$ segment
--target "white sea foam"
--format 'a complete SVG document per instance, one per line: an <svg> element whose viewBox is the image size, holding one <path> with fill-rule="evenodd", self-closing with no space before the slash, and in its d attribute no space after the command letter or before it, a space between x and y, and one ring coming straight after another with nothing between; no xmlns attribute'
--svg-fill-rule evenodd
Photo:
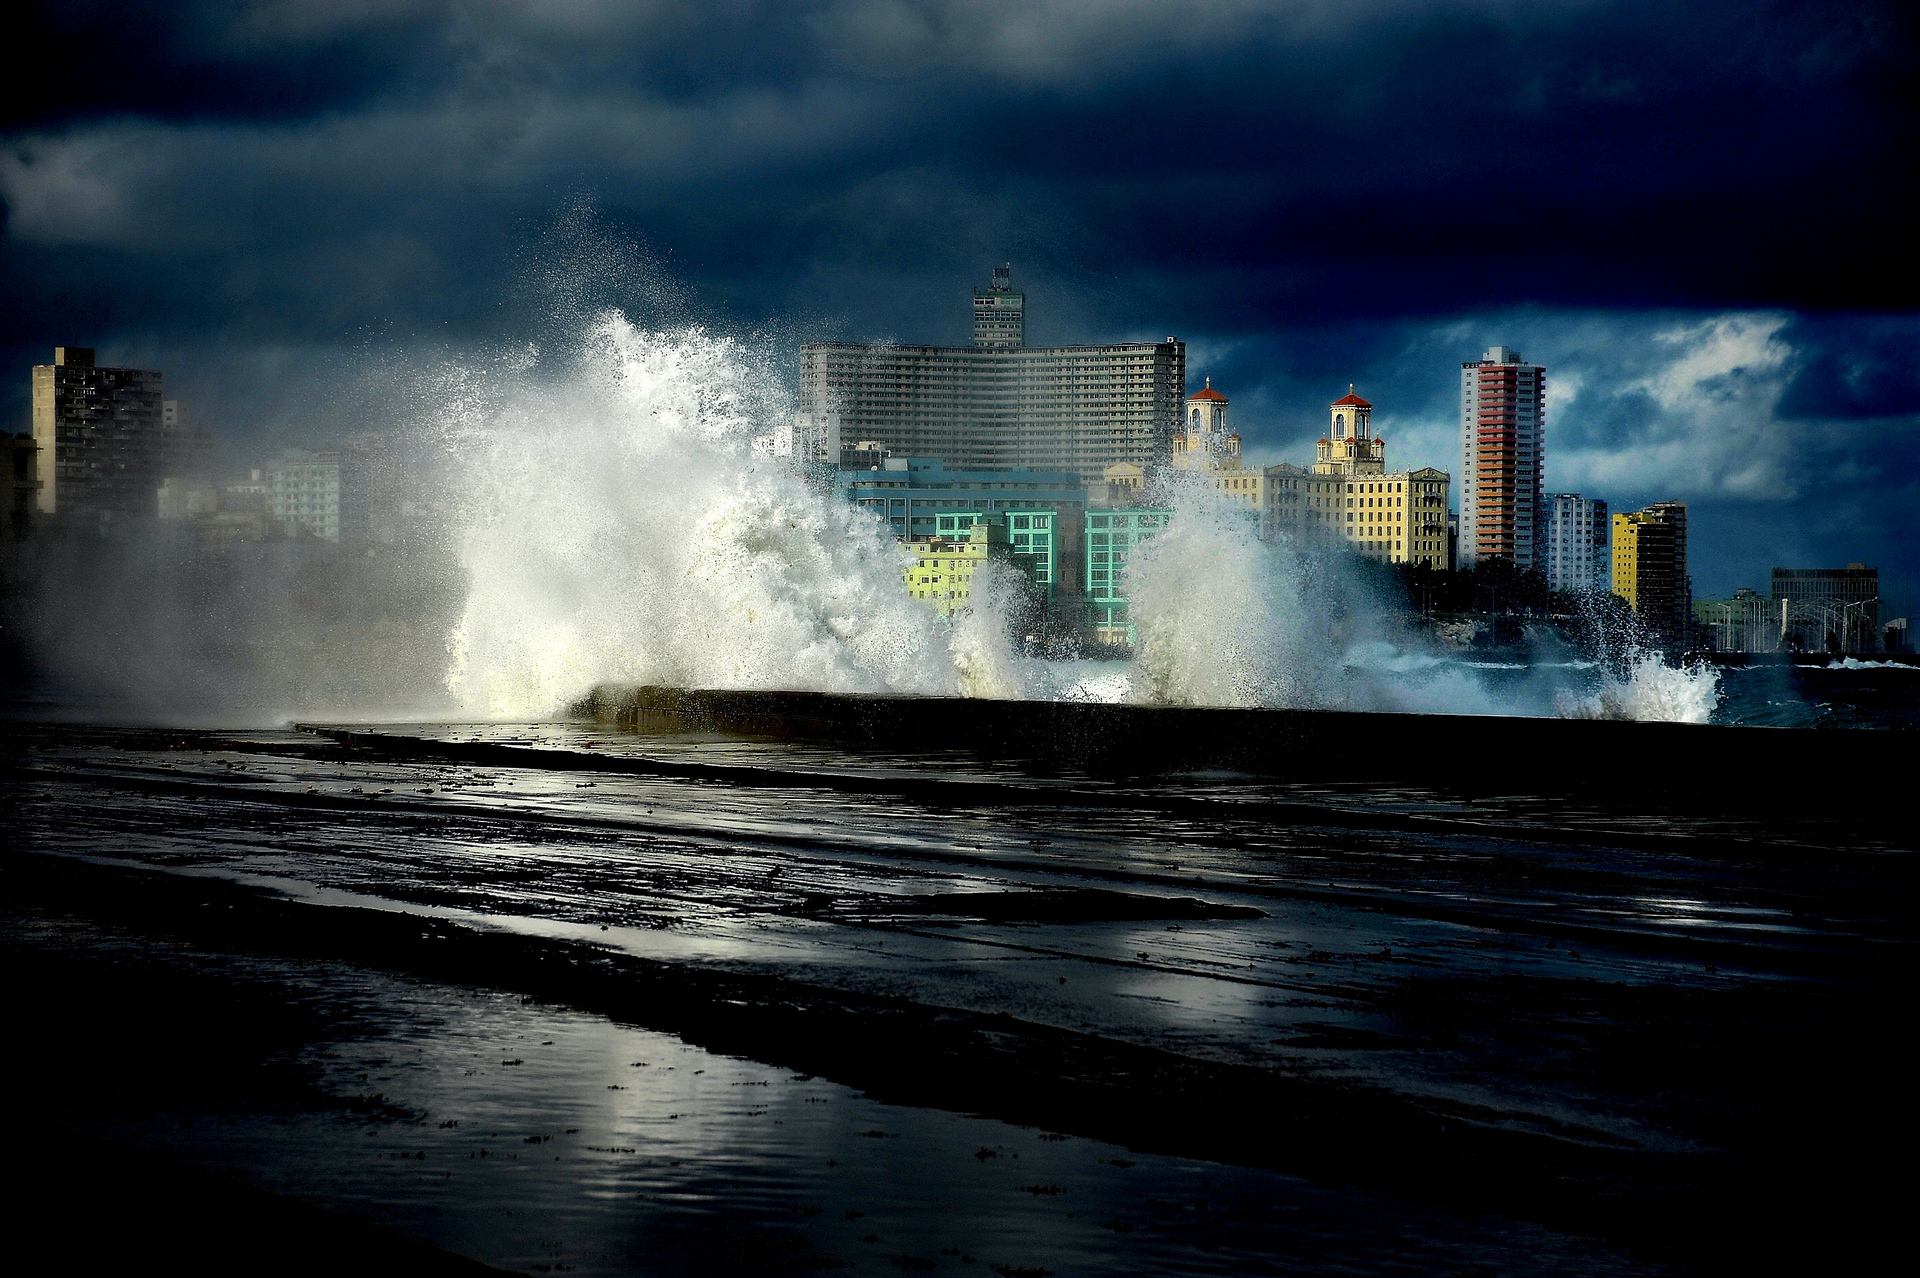
<svg viewBox="0 0 1920 1278"><path fill-rule="evenodd" d="M1138 636L1129 698L1157 704L1228 706L1299 706L1319 703L1315 663L1305 660L1299 582L1273 547L1257 540L1252 522L1209 488L1192 482L1172 485L1168 495L1173 514L1167 528L1133 550L1124 579Z"/></svg>
<svg viewBox="0 0 1920 1278"><path fill-rule="evenodd" d="M1623 675L1604 674L1597 692L1583 696L1565 690L1557 695L1557 709L1561 717L1692 723L1707 723L1721 699L1718 669L1704 663L1676 666L1667 664L1656 653L1640 652L1627 663Z"/></svg>
<svg viewBox="0 0 1920 1278"><path fill-rule="evenodd" d="M1846 657L1829 662L1825 668L1829 670L1849 670L1853 671L1866 670L1893 669L1920 672L1920 666L1902 662L1861 660L1853 657Z"/></svg>

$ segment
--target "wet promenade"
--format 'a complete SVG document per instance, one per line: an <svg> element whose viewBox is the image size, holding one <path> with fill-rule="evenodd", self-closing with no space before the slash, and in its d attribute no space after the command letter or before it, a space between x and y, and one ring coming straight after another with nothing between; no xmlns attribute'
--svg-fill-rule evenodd
<svg viewBox="0 0 1920 1278"><path fill-rule="evenodd" d="M1698 788L1511 794L1400 784L1286 781L1221 771L1138 777L1084 775L968 753L914 753L569 724L210 733L19 728L5 758L7 948L53 1051L11 1065L72 1129L113 1137L508 1268L549 1272L1359 1272L1677 1272L1841 1260L1891 1227L1894 1188L1873 1178L1874 1153L1912 1133L1898 1009L1913 970L1914 837L1895 804L1720 802Z"/></svg>

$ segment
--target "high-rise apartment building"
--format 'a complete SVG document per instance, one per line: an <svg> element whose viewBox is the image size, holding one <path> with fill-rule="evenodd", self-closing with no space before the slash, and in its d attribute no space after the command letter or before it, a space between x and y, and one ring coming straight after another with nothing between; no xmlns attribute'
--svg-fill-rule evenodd
<svg viewBox="0 0 1920 1278"><path fill-rule="evenodd" d="M217 442L212 432L195 427L185 402L166 398L162 403L161 426L163 456L162 461L163 476L188 481L210 481L216 469Z"/></svg>
<svg viewBox="0 0 1920 1278"><path fill-rule="evenodd" d="M0 494L4 494L4 509L0 509L0 542L17 542L30 536L34 511L41 486L39 474L39 447L32 435L0 432Z"/></svg>
<svg viewBox="0 0 1920 1278"><path fill-rule="evenodd" d="M1459 520L1459 558L1462 568L1492 557L1506 558L1522 570L1545 568L1546 521L1541 508L1545 433L1545 367L1525 363L1520 353L1502 345L1489 348L1481 359L1461 364L1461 418L1462 466Z"/></svg>
<svg viewBox="0 0 1920 1278"><path fill-rule="evenodd" d="M56 347L53 362L32 369L32 426L39 453L41 485L37 498L38 511L71 519L153 516L168 457L162 419L162 374L157 371L96 366L92 348Z"/></svg>
<svg viewBox="0 0 1920 1278"><path fill-rule="evenodd" d="M1573 592L1608 591L1611 587L1610 523L1606 501L1584 498L1577 494L1552 494L1546 505L1546 573L1551 590Z"/></svg>
<svg viewBox="0 0 1920 1278"><path fill-rule="evenodd" d="M1329 432L1317 442L1317 456L1309 472L1284 464L1267 468L1263 510L1263 536L1282 531L1306 545L1330 545L1382 561L1448 568L1446 526L1451 476L1434 468L1391 473L1385 470L1386 442L1372 433L1371 403L1358 396L1350 385L1349 394L1329 405Z"/></svg>
<svg viewBox="0 0 1920 1278"><path fill-rule="evenodd" d="M1615 515L1612 522L1612 592L1627 601L1655 641L1670 645L1686 644L1691 632L1692 601L1687 561L1687 506L1682 502L1655 503L1640 511Z"/></svg>
<svg viewBox="0 0 1920 1278"><path fill-rule="evenodd" d="M806 343L800 351L800 412L837 423L842 441L871 441L898 456L938 458L959 470L1003 470L1015 467L1076 471L1084 483L1102 480L1105 468L1123 462L1147 467L1168 461L1173 433L1181 424L1185 381L1184 344L1170 337L1163 342L1034 348L1024 345L1024 295L1012 290L1009 270L1000 268L990 286L974 290L974 342L966 347Z"/></svg>

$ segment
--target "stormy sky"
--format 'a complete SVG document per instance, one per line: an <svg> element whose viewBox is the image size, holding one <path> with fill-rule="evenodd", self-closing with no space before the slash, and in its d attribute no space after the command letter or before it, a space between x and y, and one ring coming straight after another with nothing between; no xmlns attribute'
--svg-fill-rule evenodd
<svg viewBox="0 0 1920 1278"><path fill-rule="evenodd" d="M700 322L743 335L791 378L797 342L815 336L964 341L967 291L995 262L1012 261L1037 343L1182 336L1193 386L1212 375L1257 460L1306 460L1327 404L1353 382L1374 403L1391 464L1457 466L1457 364L1499 341L1550 367L1549 484L1631 506L1663 498L1693 502L1695 592L1760 585L1770 565L1879 565L1894 609L1910 608L1920 571L1920 170L1920 62L1911 7L1891 3L1245 2L658 0L628 3L389 0L105 4L68 0L17 20L0 130L0 410L25 430L28 368L57 344L95 345L105 360L160 368L237 461L270 444L386 425L366 370L552 336L584 305L619 304L644 323Z"/></svg>

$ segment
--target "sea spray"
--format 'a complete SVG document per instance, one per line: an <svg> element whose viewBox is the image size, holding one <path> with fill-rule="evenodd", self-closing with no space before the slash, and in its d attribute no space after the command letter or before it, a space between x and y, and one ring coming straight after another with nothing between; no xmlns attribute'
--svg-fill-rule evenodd
<svg viewBox="0 0 1920 1278"><path fill-rule="evenodd" d="M508 369L497 393L465 397L443 426L459 469L458 550L471 587L450 644L449 686L467 714L496 719L547 716L596 683L615 681L713 688L1019 695L1011 657L985 617L955 631L902 589L903 550L872 515L810 489L799 476L750 456L748 440L785 406L767 396L768 377L730 340L693 328L671 333L646 332L615 313L598 318L572 377L557 385Z"/></svg>
<svg viewBox="0 0 1920 1278"><path fill-rule="evenodd" d="M1173 513L1167 529L1135 549L1125 577L1139 637L1131 664L1039 660L1013 650L1008 619L1022 615L1021 580L1014 568L990 563L975 581L973 607L949 623L912 599L901 584L907 556L883 522L750 453L749 441L788 408L772 370L732 340L694 328L651 332L612 312L597 317L566 377L542 376L532 354L486 369L450 368L437 391L440 433L454 469L453 538L469 589L450 638L447 685L465 714L492 719L544 718L599 683L1128 701L1197 706L1305 707L1522 714L1550 712L1537 694L1515 702L1460 667L1404 660L1377 636L1384 613L1335 556L1309 560L1284 542L1261 543L1250 511L1222 497L1203 477L1173 476L1162 492ZM1680 670L1648 657L1611 663L1597 690L1557 688L1543 699L1563 714L1704 721L1718 700L1712 672Z"/></svg>
<svg viewBox="0 0 1920 1278"><path fill-rule="evenodd" d="M1129 697L1153 704L1229 706L1301 706L1315 703L1314 668L1303 652L1307 644L1298 580L1286 546L1260 542L1250 513L1222 497L1203 481L1176 475L1162 491L1173 513L1165 530L1133 549L1123 576L1138 637Z"/></svg>
<svg viewBox="0 0 1920 1278"><path fill-rule="evenodd" d="M1721 699L1718 670L1704 663L1671 665L1655 652L1639 651L1618 670L1603 670L1597 690L1585 696L1562 690L1555 699L1559 717L1661 722L1708 723Z"/></svg>
<svg viewBox="0 0 1920 1278"><path fill-rule="evenodd" d="M1009 562L990 560L976 567L969 588L970 606L951 619L948 644L961 695L989 699L1024 699L1036 694L1034 674L1040 663L1015 651L1010 642L1008 619L1022 615L1028 605L1031 586L1026 576Z"/></svg>

